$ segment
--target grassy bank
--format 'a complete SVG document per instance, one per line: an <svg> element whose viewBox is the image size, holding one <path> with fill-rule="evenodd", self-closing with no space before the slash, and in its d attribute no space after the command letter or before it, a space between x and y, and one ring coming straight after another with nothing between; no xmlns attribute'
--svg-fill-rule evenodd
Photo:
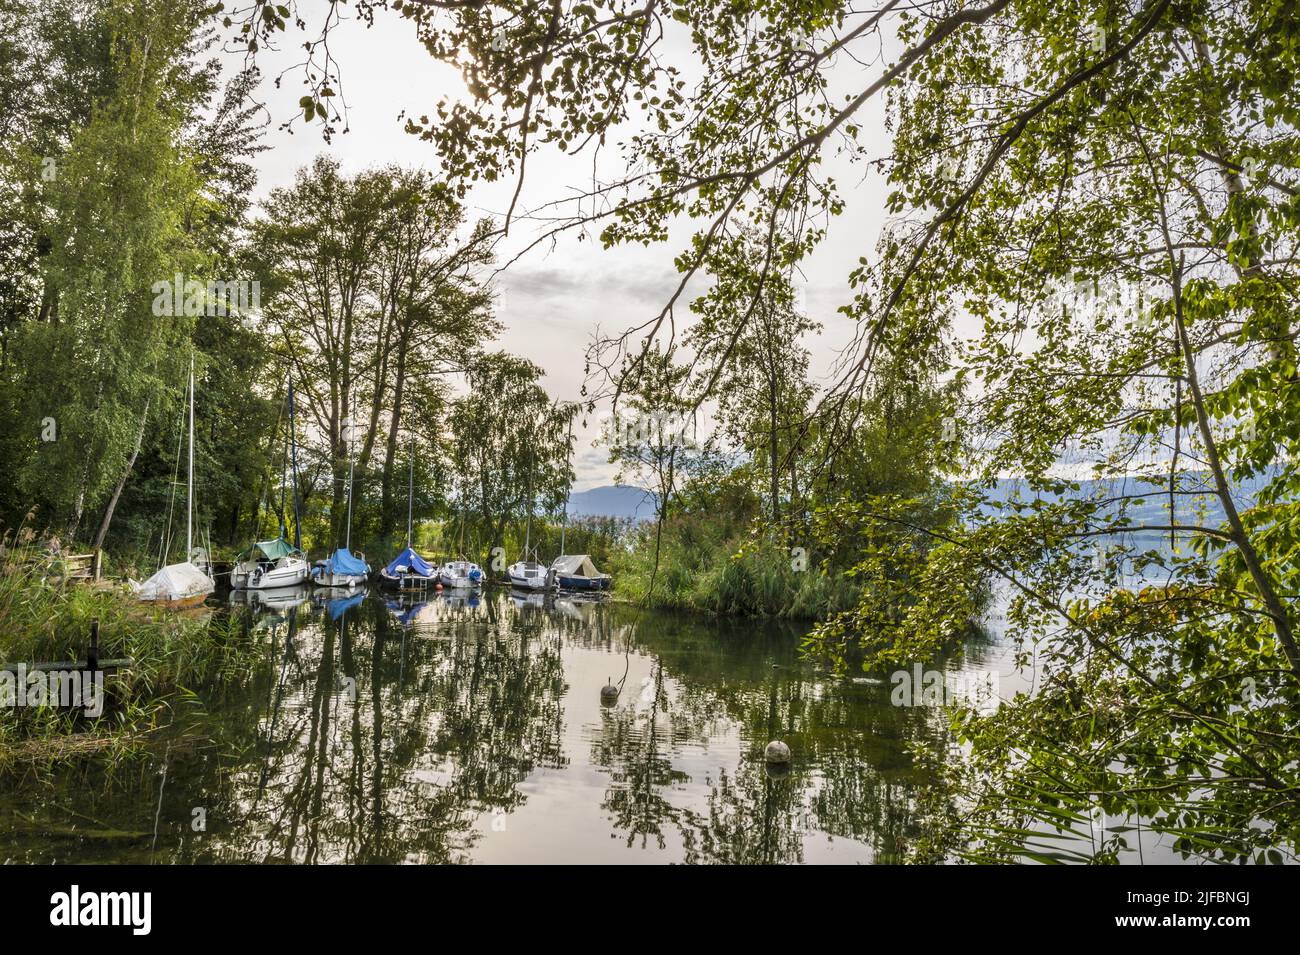
<svg viewBox="0 0 1300 955"><path fill-rule="evenodd" d="M0 775L92 754L119 758L148 743L162 728L172 724L178 709L198 705L188 687L216 679L243 679L253 662L228 622L202 609L180 612L143 607L121 588L63 582L48 558L36 551L10 550L0 561L0 662L10 665L85 659L91 622L100 621L100 659L128 658L132 664L106 681L104 712L93 718L80 709L62 709L52 706L4 706L0 711Z"/></svg>
<svg viewBox="0 0 1300 955"><path fill-rule="evenodd" d="M861 586L845 577L826 573L798 551L770 539L756 539L707 515L685 514L667 522L660 542L657 572L655 568L655 525L645 524L631 532L624 547L612 551L612 569L620 598L658 608L684 609L726 616L751 616L817 620L848 609L855 604Z"/></svg>

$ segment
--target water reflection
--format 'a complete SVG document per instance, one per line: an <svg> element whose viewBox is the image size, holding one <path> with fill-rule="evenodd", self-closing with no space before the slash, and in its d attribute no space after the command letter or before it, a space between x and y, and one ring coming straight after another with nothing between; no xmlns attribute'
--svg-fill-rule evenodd
<svg viewBox="0 0 1300 955"><path fill-rule="evenodd" d="M492 592L410 596L328 592L250 596L230 610L261 661L252 675L195 690L206 706L169 746L126 772L63 774L47 793L0 798L0 829L11 828L10 852L25 860L176 862L692 862L764 863L892 861L916 834L915 799L925 781L905 751L906 744L947 745L940 711L889 706L889 685L848 681L819 671L798 658L798 629L777 624L729 623L637 611L598 600ZM786 740L795 754L788 773L772 773L763 761L762 749L773 737ZM79 833L51 841L48 835L72 813L83 821ZM603 707L599 691L610 681L620 688L616 703Z"/></svg>

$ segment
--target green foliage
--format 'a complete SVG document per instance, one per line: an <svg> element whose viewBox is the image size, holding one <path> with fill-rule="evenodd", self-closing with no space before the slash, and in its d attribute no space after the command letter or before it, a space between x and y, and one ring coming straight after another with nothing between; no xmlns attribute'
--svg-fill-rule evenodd
<svg viewBox="0 0 1300 955"><path fill-rule="evenodd" d="M489 548L502 545L501 535L509 522L525 520L535 512L556 514L567 498L573 477L569 462L571 454L571 423L577 408L552 400L540 384L542 369L528 360L499 353L484 355L470 366L467 377L468 393L456 401L451 409L452 477L456 509L480 517Z"/></svg>

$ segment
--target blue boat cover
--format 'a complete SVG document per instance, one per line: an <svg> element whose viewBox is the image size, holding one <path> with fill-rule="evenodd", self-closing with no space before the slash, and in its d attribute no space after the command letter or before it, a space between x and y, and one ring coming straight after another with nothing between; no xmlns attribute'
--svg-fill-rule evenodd
<svg viewBox="0 0 1300 955"><path fill-rule="evenodd" d="M326 606L332 620L337 622L343 615L348 610L360 604L366 598L366 592L363 590L347 598L331 600L327 601Z"/></svg>
<svg viewBox="0 0 1300 955"><path fill-rule="evenodd" d="M369 572L366 564L354 555L346 548L338 548L326 561L326 570L333 573L349 575L365 575Z"/></svg>
<svg viewBox="0 0 1300 955"><path fill-rule="evenodd" d="M410 570L406 572L426 577L432 576L434 572L430 565L412 549L408 547L399 554L385 569L385 573L392 578L398 576L398 568L404 567Z"/></svg>

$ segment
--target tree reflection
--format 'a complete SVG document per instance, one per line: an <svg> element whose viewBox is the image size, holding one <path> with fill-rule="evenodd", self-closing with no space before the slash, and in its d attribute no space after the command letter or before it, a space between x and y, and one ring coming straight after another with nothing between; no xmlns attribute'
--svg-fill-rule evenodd
<svg viewBox="0 0 1300 955"><path fill-rule="evenodd" d="M539 797L541 812L561 809L583 839L612 833L616 846L646 858L695 863L774 864L821 860L829 849L854 859L893 860L919 831L915 801L927 779L906 754L910 742L937 749L947 743L939 711L890 707L887 687L845 683L807 665L798 655L798 633L779 625L742 625L634 610L600 601L491 593L480 598L380 596L299 606L236 608L235 638L257 665L197 691L205 709L179 712L163 758L132 771L92 770L64 775L42 799L27 799L23 815L0 816L14 834L10 858L37 861L88 857L125 862L463 862L475 857L494 821ZM774 737L787 741L796 755L788 771L775 776L763 761L763 747ZM624 684L616 705L597 709L596 672ZM73 842L50 843L62 826Z"/></svg>

